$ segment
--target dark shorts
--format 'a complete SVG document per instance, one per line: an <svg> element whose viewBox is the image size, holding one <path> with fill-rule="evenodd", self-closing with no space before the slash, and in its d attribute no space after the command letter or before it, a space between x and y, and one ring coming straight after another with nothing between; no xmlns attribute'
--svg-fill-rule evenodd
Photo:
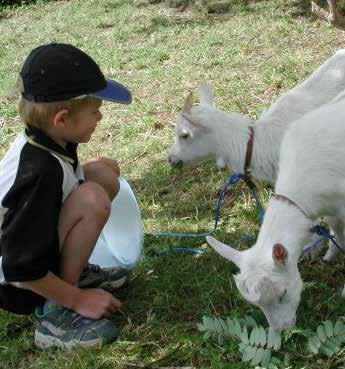
<svg viewBox="0 0 345 369"><path fill-rule="evenodd" d="M30 314L34 312L35 308L44 304L45 300L43 297L29 290L22 289L8 284L4 285L0 285L0 308L17 314Z"/></svg>

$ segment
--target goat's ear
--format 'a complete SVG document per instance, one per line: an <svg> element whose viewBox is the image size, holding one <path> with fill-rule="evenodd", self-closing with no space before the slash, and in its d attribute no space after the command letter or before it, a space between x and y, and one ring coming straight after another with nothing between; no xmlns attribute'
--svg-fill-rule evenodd
<svg viewBox="0 0 345 369"><path fill-rule="evenodd" d="M276 243L273 247L272 255L274 263L278 266L285 266L288 258L288 252L285 247L281 244L280 243Z"/></svg>
<svg viewBox="0 0 345 369"><path fill-rule="evenodd" d="M186 98L182 109L182 112L186 113L190 113L191 111L191 110L193 103L193 95L191 91Z"/></svg>
<svg viewBox="0 0 345 369"><path fill-rule="evenodd" d="M241 252L229 246L218 241L214 238L207 235L206 239L209 245L218 253L223 257L234 263L240 268L241 268L241 264L242 256Z"/></svg>
<svg viewBox="0 0 345 369"><path fill-rule="evenodd" d="M213 101L213 94L211 89L204 81L199 84L199 85L200 105L212 105Z"/></svg>
<svg viewBox="0 0 345 369"><path fill-rule="evenodd" d="M213 101L213 94L211 88L206 82L202 81L199 85L200 104L201 105L212 105Z"/></svg>

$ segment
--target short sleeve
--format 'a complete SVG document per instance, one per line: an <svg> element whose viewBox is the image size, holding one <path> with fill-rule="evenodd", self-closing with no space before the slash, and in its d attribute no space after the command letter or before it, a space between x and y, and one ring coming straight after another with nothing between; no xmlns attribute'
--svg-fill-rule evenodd
<svg viewBox="0 0 345 369"><path fill-rule="evenodd" d="M24 161L20 163L17 176L12 187L3 200L3 205L7 209L2 226L0 243L2 258L2 264L5 280L9 282L34 280L44 277L48 271L54 269L58 263L59 248L58 227L59 214L62 206L62 194L63 172L57 160L50 155L43 162L33 165Z"/></svg>

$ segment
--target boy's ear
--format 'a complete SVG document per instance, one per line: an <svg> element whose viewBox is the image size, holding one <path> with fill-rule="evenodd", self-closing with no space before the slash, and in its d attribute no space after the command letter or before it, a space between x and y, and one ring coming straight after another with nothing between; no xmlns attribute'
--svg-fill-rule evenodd
<svg viewBox="0 0 345 369"><path fill-rule="evenodd" d="M61 109L54 115L53 120L53 124L55 128L64 127L66 124L67 120L69 117L69 111L66 109Z"/></svg>

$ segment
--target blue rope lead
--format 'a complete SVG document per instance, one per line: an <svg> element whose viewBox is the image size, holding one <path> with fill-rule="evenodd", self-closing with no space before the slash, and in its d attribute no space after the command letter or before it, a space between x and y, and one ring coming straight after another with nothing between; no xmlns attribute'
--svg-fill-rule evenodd
<svg viewBox="0 0 345 369"><path fill-rule="evenodd" d="M168 236L171 237L192 238L196 238L205 237L212 234L216 231L218 224L219 219L219 215L221 204L226 194L228 187L233 185L235 184L243 178L243 175L238 173L234 173L225 184L217 200L214 212L214 225L213 230L210 231L205 233L168 233L170 232L164 233L152 233L153 236L158 237Z"/></svg>
<svg viewBox="0 0 345 369"><path fill-rule="evenodd" d="M234 185L241 180L244 180L250 191L256 203L259 213L259 218L260 224L262 224L265 212L265 210L262 205L257 194L255 184L247 177L240 173L236 173L231 175L225 184L217 200L214 212L214 226L211 231L204 233L168 233L170 232L162 233L152 233L153 236L158 237L166 236L170 237L191 238L196 238L205 237L213 234L216 230L218 225L220 208L223 200L229 187ZM335 236L331 235L327 229L320 225L316 225L310 229L310 231L320 236L320 238L305 246L303 250L305 252L309 251L317 246L325 239L330 239L339 251L345 254L345 250L335 241ZM178 247L174 248L172 247L156 253L156 255L161 255L169 253L178 253L201 254L206 253L206 250L195 249L187 247ZM252 239L252 236L244 236L234 243L231 247L235 247L240 243Z"/></svg>
<svg viewBox="0 0 345 369"><path fill-rule="evenodd" d="M218 224L221 205L224 198L229 187L234 185L242 179L247 184L259 210L259 217L260 223L262 223L265 211L261 204L258 196L256 190L256 188L253 182L240 173L235 173L229 177L222 190L218 197L215 208L214 213L214 226L212 230L208 232L204 233L168 233L152 233L153 236L158 237L167 236L171 237L190 238L196 238L205 237L212 234L216 231ZM155 255L163 255L169 253L181 253L202 254L207 252L207 250L203 250L186 247L182 247L172 248L172 247L156 253ZM247 241L253 238L250 236L245 236L240 239L234 243L233 247L236 247L239 243Z"/></svg>
<svg viewBox="0 0 345 369"><path fill-rule="evenodd" d="M334 235L331 235L329 231L324 227L320 225L315 225L309 230L313 233L315 233L322 237L316 241L320 241L324 239L328 239L332 241L332 242L338 250L344 254L345 254L345 251L343 247L336 242L335 237ZM309 250L315 246L316 245L312 245L306 248ZM306 251L305 248L304 251Z"/></svg>

